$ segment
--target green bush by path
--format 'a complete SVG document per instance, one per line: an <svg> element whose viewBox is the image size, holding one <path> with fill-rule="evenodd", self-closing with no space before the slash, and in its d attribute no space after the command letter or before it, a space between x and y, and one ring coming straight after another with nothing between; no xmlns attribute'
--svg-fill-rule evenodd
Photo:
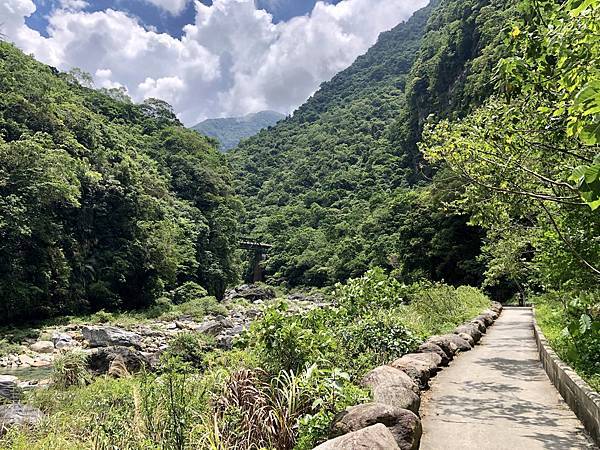
<svg viewBox="0 0 600 450"><path fill-rule="evenodd" d="M551 346L562 360L572 367L595 391L600 391L600 306L598 293L553 292L533 297L531 300L535 307L536 320Z"/></svg>

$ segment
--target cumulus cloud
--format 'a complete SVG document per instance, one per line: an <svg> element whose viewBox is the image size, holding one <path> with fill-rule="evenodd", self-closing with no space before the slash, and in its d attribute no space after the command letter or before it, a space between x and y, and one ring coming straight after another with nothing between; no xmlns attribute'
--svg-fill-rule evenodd
<svg viewBox="0 0 600 450"><path fill-rule="evenodd" d="M318 2L309 16L298 17L274 25L271 15L257 8L253 0L214 0L211 7L195 1L196 13L194 23L186 26L180 39L144 28L135 18L120 11L111 10L89 13L72 8L56 10L49 16L48 38L27 27L24 19L36 10L32 0L4 0L0 5L0 17L5 18L5 34L21 48L47 63L64 70L79 67L93 75L97 85L103 87L125 87L136 102L152 96L171 102L182 121L189 125L208 117L238 115L269 109L288 113L303 102L325 81L347 66L375 42L379 33L393 27L427 4L429 0L344 0L336 5ZM151 0L167 8L185 6L186 0Z"/></svg>
<svg viewBox="0 0 600 450"><path fill-rule="evenodd" d="M175 16L181 14L187 5L191 0L146 0L147 2L152 4L166 11Z"/></svg>

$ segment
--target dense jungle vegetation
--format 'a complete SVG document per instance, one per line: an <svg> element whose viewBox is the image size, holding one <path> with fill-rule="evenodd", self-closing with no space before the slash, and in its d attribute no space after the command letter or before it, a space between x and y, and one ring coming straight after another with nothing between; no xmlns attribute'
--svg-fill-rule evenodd
<svg viewBox="0 0 600 450"><path fill-rule="evenodd" d="M57 365L54 387L29 393L26 400L49 415L36 430L11 429L0 441L0 448L109 448L310 449L326 438L333 415L347 406L369 400L370 393L357 385L361 376L371 368L415 349L427 336L448 331L490 305L486 293L504 301L533 301L540 324L557 352L596 389L600 388L600 310L598 286L600 263L600 5L594 0L437 0L381 37L373 48L323 87L289 118L245 141L225 158L215 149L215 142L182 127L167 104L154 99L135 106L119 91L92 90L82 79L39 64L7 43L0 43L0 320L11 322L66 314L160 308L160 314L222 313L216 299L243 274L235 246L241 232L274 245L265 266L269 280L285 288L322 288L331 305L300 314L289 311L285 302L275 301L230 350L222 350L201 334L185 333L164 353L157 372L89 380L83 354L69 354Z"/></svg>
<svg viewBox="0 0 600 450"><path fill-rule="evenodd" d="M0 43L0 299L0 323L104 309L126 309L147 307L185 281L198 282L212 295L221 296L226 286L236 279L237 269L234 258L239 200L233 195L231 175L223 158L214 147L214 142L182 127L168 104L154 98L136 106L117 90L103 92L91 89L70 74L61 74L25 55L8 43Z"/></svg>

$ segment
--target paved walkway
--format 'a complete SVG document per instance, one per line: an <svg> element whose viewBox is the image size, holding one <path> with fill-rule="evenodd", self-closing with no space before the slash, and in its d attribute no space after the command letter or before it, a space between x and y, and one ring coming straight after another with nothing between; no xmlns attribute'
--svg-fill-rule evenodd
<svg viewBox="0 0 600 450"><path fill-rule="evenodd" d="M421 413L423 424L423 434L421 450L534 450L541 449L550 450L597 449L586 436L580 422L564 402L547 377L538 357L532 326L532 311L527 308L505 308L500 317L479 344L472 350L461 355L431 381L431 389L423 394Z"/></svg>

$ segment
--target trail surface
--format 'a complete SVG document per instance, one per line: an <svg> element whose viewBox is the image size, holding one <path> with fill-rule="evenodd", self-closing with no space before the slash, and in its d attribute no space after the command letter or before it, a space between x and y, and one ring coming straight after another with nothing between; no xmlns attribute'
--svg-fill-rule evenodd
<svg viewBox="0 0 600 450"><path fill-rule="evenodd" d="M539 360L532 328L532 311L528 308L505 308L498 320L474 349L461 355L431 381L431 389L424 394L421 412L424 433L420 450L538 450L598 449L586 436L580 422L562 399L548 378Z"/></svg>

